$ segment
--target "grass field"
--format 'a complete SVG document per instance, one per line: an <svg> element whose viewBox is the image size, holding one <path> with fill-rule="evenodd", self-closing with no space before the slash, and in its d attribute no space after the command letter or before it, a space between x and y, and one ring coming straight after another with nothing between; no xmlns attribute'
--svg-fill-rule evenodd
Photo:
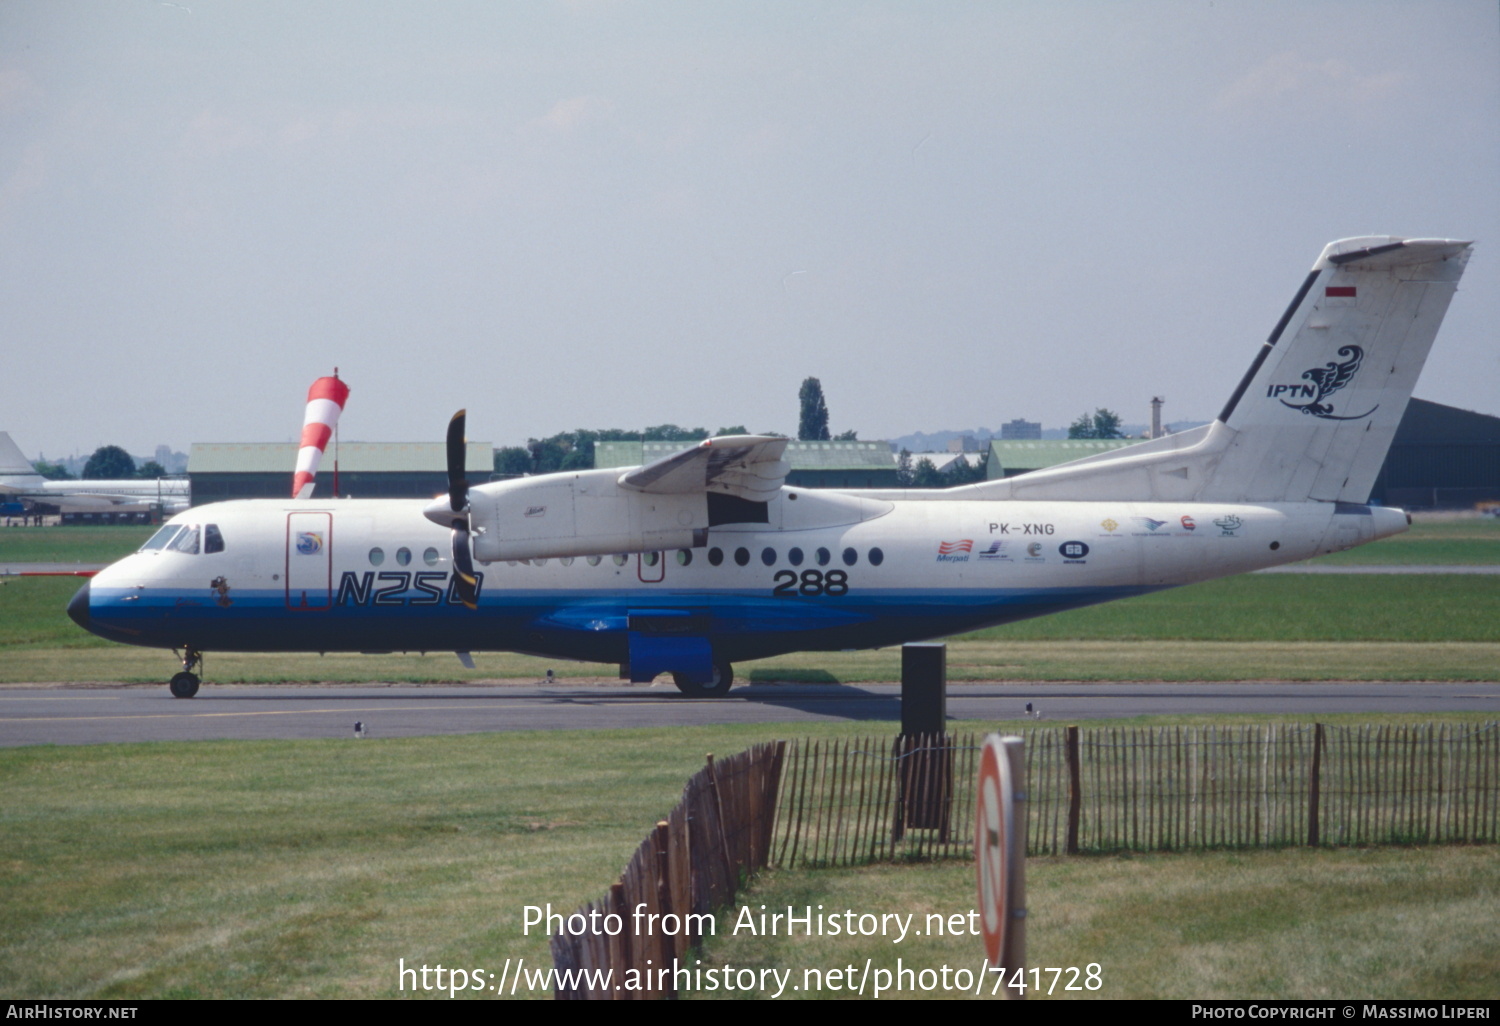
<svg viewBox="0 0 1500 1026"><path fill-rule="evenodd" d="M671 807L706 752L728 753L773 736L763 725L354 741L176 743L0 749L0 989L9 997L397 997L397 962L499 970L507 958L549 966L545 937L523 930L524 905L568 912L603 892L650 826ZM1037 859L1028 874L1034 964L1102 964L1107 989L1100 996L1486 996L1500 989L1500 864L1492 849L1456 848ZM768 876L741 903L808 904L865 911L961 912L973 907L971 865L937 864ZM866 957L864 947L782 945L720 938L708 947L707 963L822 967ZM978 964L977 940L949 947L925 939L869 952L889 965L899 956L923 968ZM813 724L797 736L868 735L872 725Z"/></svg>

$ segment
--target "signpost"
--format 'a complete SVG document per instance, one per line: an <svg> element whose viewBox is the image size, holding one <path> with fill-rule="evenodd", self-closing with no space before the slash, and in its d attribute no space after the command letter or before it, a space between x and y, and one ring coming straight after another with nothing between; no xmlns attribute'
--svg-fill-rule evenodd
<svg viewBox="0 0 1500 1026"><path fill-rule="evenodd" d="M1025 940L1025 899L1024 876L1025 846L1025 780L1024 741L1019 737L991 734L985 740L980 761L975 845L979 907L988 965L1002 972L1001 990L1010 998L1024 998L1024 986L1017 988L1003 986L1013 977L1024 980Z"/></svg>

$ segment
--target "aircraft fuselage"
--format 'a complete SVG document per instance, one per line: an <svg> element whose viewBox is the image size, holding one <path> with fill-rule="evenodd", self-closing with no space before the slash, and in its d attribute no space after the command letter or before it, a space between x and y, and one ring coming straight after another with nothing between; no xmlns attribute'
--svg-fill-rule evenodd
<svg viewBox="0 0 1500 1026"><path fill-rule="evenodd" d="M628 664L642 637L703 639L719 659L738 660L794 651L877 647L952 634L1307 558L1406 530L1401 510L1323 503L1274 504L1089 502L895 501L867 520L830 527L791 529L741 523L713 528L702 546L662 551L479 563L478 609L463 608L454 592L448 533L423 516L423 503L394 500L307 502L252 500L199 506L168 523L218 531L221 551L145 549L101 571L83 593L87 628L103 636L132 644L214 651L518 651L568 659ZM802 511L848 497L786 487L772 505L800 501Z"/></svg>

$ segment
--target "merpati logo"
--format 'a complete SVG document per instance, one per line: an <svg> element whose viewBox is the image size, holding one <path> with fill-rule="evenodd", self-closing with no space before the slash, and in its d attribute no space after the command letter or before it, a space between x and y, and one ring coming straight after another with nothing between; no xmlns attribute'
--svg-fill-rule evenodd
<svg viewBox="0 0 1500 1026"><path fill-rule="evenodd" d="M1331 361L1324 366L1307 370L1300 376L1310 384L1270 384L1266 396L1277 399L1285 406L1322 419L1339 420L1357 420L1370 416L1379 404L1362 414L1351 416L1335 416L1332 405L1323 401L1349 384L1360 368L1364 356L1363 349L1356 345L1346 345L1338 348L1338 356L1344 358L1343 362ZM1306 402L1290 402L1285 397L1308 400Z"/></svg>

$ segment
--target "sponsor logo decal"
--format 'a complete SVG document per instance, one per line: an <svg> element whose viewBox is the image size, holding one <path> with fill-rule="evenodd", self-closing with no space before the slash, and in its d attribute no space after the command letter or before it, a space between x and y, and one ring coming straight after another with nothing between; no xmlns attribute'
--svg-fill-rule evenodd
<svg viewBox="0 0 1500 1026"><path fill-rule="evenodd" d="M1167 521L1157 520L1147 517L1134 517L1133 520L1148 531L1154 533L1162 527L1166 525Z"/></svg>
<svg viewBox="0 0 1500 1026"><path fill-rule="evenodd" d="M1112 532L1116 531L1118 527L1118 522L1111 518L1107 518L1101 522L1101 526L1105 531Z"/></svg>
<svg viewBox="0 0 1500 1026"><path fill-rule="evenodd" d="M1062 543L1059 547L1059 553L1064 556L1064 561L1070 563L1083 563L1090 550L1088 545L1081 541L1070 541Z"/></svg>
<svg viewBox="0 0 1500 1026"><path fill-rule="evenodd" d="M1196 530L1196 524L1190 515L1183 515L1180 519L1181 525L1184 529L1190 532Z"/></svg>
<svg viewBox="0 0 1500 1026"><path fill-rule="evenodd" d="M989 547L989 548L978 553L978 558L982 560L988 559L993 560L997 559L1004 560L1010 559L1010 556L1001 551L1006 542L999 540L994 540Z"/></svg>
<svg viewBox="0 0 1500 1026"><path fill-rule="evenodd" d="M531 506L526 509L524 513L524 517L539 517L545 515L547 507L544 505L540 506Z"/></svg>
<svg viewBox="0 0 1500 1026"><path fill-rule="evenodd" d="M1324 366L1307 370L1300 377L1309 384L1273 384L1268 386L1267 396L1278 400L1285 406L1319 418L1342 421L1363 419L1378 409L1378 405L1359 415L1336 416L1332 404L1323 401L1350 383L1360 368L1364 356L1363 349L1355 344L1339 347L1337 352L1344 362L1330 361ZM1289 402L1286 396L1294 400L1306 400L1306 402Z"/></svg>
<svg viewBox="0 0 1500 1026"><path fill-rule="evenodd" d="M322 551L323 541L321 533L311 532L299 532L296 541L296 551L302 555L315 555Z"/></svg>
<svg viewBox="0 0 1500 1026"><path fill-rule="evenodd" d="M972 550L972 540L967 539L954 542L945 541L940 543L939 552L936 558L938 562L966 562L970 559L969 554Z"/></svg>
<svg viewBox="0 0 1500 1026"><path fill-rule="evenodd" d="M1042 545L1034 542L1027 545L1027 552L1028 558L1035 560L1041 559Z"/></svg>
<svg viewBox="0 0 1500 1026"><path fill-rule="evenodd" d="M1243 526L1243 521L1237 516L1231 514L1214 520L1213 523L1217 526L1221 528L1222 536L1235 536L1235 532Z"/></svg>

